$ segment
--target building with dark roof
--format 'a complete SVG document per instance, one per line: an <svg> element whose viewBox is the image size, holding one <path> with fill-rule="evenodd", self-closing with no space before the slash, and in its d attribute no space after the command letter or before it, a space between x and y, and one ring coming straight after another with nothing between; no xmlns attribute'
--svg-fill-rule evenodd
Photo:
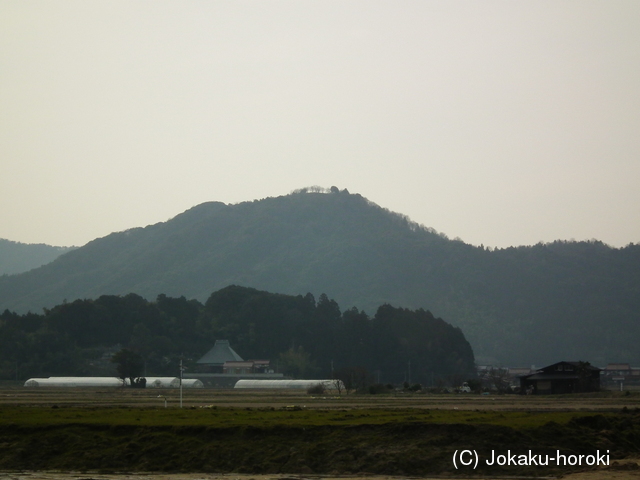
<svg viewBox="0 0 640 480"><path fill-rule="evenodd" d="M228 340L216 340L214 346L202 357L196 362L199 370L212 373L222 373L225 362L243 362L243 360L232 348Z"/></svg>
<svg viewBox="0 0 640 480"><path fill-rule="evenodd" d="M543 368L531 374L520 377L521 392L531 394L556 394L575 393L600 391L600 375L601 369L592 366L587 362L569 362L563 361Z"/></svg>
<svg viewBox="0 0 640 480"><path fill-rule="evenodd" d="M206 387L219 388L232 388L239 379L250 379L254 378L267 379L283 379L283 374L274 372L269 365L269 360L243 360L238 353L233 350L228 340L216 340L214 346L196 362L196 371L184 374L182 378L199 379Z"/></svg>

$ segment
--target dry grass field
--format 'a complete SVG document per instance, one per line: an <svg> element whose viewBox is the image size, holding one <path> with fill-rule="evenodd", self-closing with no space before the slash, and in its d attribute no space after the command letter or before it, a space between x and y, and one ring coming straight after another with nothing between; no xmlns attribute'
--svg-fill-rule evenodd
<svg viewBox="0 0 640 480"><path fill-rule="evenodd" d="M619 411L626 407L630 409L640 408L640 392L623 392L611 391L589 394L542 396L454 394L423 394L398 392L390 395L345 395L329 394L317 396L302 391L255 390L183 389L182 399L184 407L198 407L211 406L245 408L277 408L293 405L303 406L308 409L409 408L467 410L530 411L565 411L606 412ZM180 391L175 389L71 388L27 388L19 386L0 387L0 405L27 406L46 406L103 407L113 406L126 407L163 407L165 397L169 408L178 408L180 403Z"/></svg>

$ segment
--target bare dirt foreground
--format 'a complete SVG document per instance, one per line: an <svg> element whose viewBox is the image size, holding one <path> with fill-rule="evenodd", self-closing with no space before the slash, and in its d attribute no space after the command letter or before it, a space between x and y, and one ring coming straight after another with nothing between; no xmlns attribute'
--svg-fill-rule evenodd
<svg viewBox="0 0 640 480"><path fill-rule="evenodd" d="M352 480L356 479L367 480L413 480L418 477L372 476L332 476L310 475L273 475L205 474L161 474L151 473L135 474L131 473L123 474L97 474L73 472L66 473L54 472L0 472L0 477L4 480ZM485 480L527 479L540 478L561 478L567 480L640 480L640 459L626 459L614 462L609 466L582 472L574 473L559 477L458 477L465 479L481 478ZM419 477L423 480L441 480L445 478L453 480L457 477L433 476L435 477Z"/></svg>

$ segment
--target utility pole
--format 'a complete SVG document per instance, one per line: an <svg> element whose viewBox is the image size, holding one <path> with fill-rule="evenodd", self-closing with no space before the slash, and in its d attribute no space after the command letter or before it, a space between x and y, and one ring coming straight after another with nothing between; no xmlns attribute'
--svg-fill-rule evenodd
<svg viewBox="0 0 640 480"><path fill-rule="evenodd" d="M183 386L182 387L183 371L183 361L181 357L180 362L180 407L182 410L183 404L183 394L182 390Z"/></svg>

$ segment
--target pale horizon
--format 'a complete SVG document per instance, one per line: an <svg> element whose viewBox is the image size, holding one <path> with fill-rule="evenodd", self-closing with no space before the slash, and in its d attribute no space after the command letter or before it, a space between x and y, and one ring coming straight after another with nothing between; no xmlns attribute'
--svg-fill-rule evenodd
<svg viewBox="0 0 640 480"><path fill-rule="evenodd" d="M640 242L640 6L637 1L542 1L533 3L501 1L272 1L147 2L103 1L9 1L0 2L0 223L0 238L26 243L79 246L110 233L163 222L202 202L218 201L230 204L289 194L293 190L314 185L346 189L448 236L470 244L501 248L562 240L598 240L617 248Z"/></svg>

